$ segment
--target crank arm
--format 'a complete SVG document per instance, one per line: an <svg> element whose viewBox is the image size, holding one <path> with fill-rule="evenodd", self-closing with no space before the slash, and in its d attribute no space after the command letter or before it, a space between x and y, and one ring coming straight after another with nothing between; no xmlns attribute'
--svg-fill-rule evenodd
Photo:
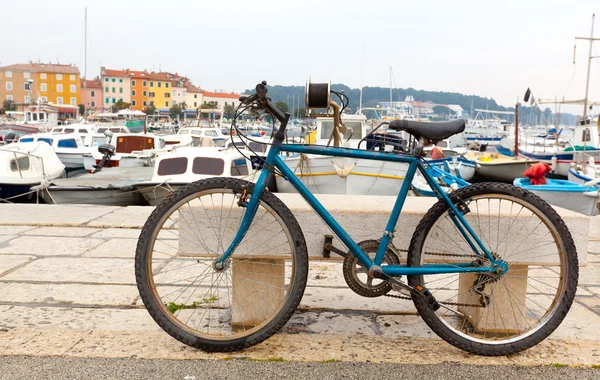
<svg viewBox="0 0 600 380"><path fill-rule="evenodd" d="M387 275L382 272L381 267L375 266L371 268L370 273L374 277L386 280L392 284L392 286L396 286L420 297L422 297L433 311L437 311L441 306L436 300L434 296L425 288L419 285L417 287L413 287L395 278L391 277Z"/></svg>

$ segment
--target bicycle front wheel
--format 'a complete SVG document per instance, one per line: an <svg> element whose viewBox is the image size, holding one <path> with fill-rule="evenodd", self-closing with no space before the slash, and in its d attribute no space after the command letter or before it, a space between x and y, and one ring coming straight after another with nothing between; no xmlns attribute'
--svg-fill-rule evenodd
<svg viewBox="0 0 600 380"><path fill-rule="evenodd" d="M424 320L436 334L454 346L473 353L483 355L507 355L527 349L543 340L555 330L565 317L574 299L578 278L578 263L576 249L570 233L563 221L553 208L534 194L511 185L498 183L480 183L460 189L452 194L451 199L461 207L468 206L464 218L494 257L508 263L508 271L502 274L490 273L473 273L408 276L409 284L414 287L420 285L427 288L442 307L435 313L422 298L413 296L414 304ZM475 254L452 219L452 214L446 204L440 201L424 216L412 239L408 255L408 265L415 267L431 264L462 265L470 263L489 268L490 261Z"/></svg>
<svg viewBox="0 0 600 380"><path fill-rule="evenodd" d="M298 223L287 207L277 197L265 190L262 194L256 214L245 236L233 254L222 267L214 264L229 246L239 228L246 206L240 199L244 191L251 195L255 184L232 178L214 178L195 182L173 193L154 210L141 232L136 253L135 264L136 279L140 295L151 316L169 334L185 344L208 351L232 351L255 345L274 334L288 321L301 300L307 280L308 260L306 244Z"/></svg>

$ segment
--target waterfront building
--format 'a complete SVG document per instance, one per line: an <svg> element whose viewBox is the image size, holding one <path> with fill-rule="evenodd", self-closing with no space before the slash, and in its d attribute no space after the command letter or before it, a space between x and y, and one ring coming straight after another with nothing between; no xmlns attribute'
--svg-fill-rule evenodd
<svg viewBox="0 0 600 380"><path fill-rule="evenodd" d="M80 82L80 71L75 65L65 64L30 63L24 64L16 64L0 67L0 100L9 99L20 105L27 105L37 101L59 105L71 105L76 106L81 103Z"/></svg>
<svg viewBox="0 0 600 380"><path fill-rule="evenodd" d="M106 69L105 67L101 67L101 81L103 89L103 108L107 109L120 100L126 103L131 103L131 82L129 70L118 70Z"/></svg>
<svg viewBox="0 0 600 380"><path fill-rule="evenodd" d="M102 110L104 106L103 95L103 90L102 83L100 78L96 78L92 80L81 79L81 103L85 106L86 110Z"/></svg>
<svg viewBox="0 0 600 380"><path fill-rule="evenodd" d="M216 108L223 110L225 106L234 106L234 110L239 104L239 99L240 95L234 93L212 92L204 91L202 101L204 102L201 104L209 104L212 102L216 103Z"/></svg>

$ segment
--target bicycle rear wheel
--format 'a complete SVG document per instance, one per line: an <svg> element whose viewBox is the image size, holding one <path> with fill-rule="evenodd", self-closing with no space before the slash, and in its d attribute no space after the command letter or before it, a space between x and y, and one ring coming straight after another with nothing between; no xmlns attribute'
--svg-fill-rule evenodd
<svg viewBox="0 0 600 380"><path fill-rule="evenodd" d="M543 340L555 330L565 317L574 299L578 280L578 263L576 249L570 233L563 221L553 208L540 198L529 192L511 185L498 183L480 183L458 190L451 195L452 201L464 200L469 210L464 217L486 247L495 257L507 261L509 269L505 274L448 274L408 276L409 284L414 287L418 285L426 287L443 307L435 313L422 298L413 296L414 303L425 322L442 338L458 348L481 355L507 355L527 349ZM447 205L441 201L430 209L418 226L412 239L408 255L408 265L414 267L430 264L462 264L473 262L480 266L489 266L489 260L476 256L453 222Z"/></svg>
<svg viewBox="0 0 600 380"><path fill-rule="evenodd" d="M141 297L151 316L169 334L185 344L208 351L231 351L255 345L274 334L288 321L301 300L307 280L308 260L306 244L298 223L287 207L276 197L268 191L263 192L254 218L244 238L223 268L215 267L215 262L229 246L237 232L246 208L239 201L244 189L251 195L255 184L231 178L213 178L195 182L173 193L156 208L145 224L138 242L135 261L136 280Z"/></svg>

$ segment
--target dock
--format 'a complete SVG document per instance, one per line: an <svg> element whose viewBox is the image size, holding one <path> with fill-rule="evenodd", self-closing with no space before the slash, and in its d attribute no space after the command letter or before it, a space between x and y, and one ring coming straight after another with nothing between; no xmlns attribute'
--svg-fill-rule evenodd
<svg viewBox="0 0 600 380"><path fill-rule="evenodd" d="M600 365L600 227L600 216L589 218L589 230L585 237L574 235L576 241L583 239L587 250L585 264L581 266L576 300L564 322L548 339L523 353L506 357L481 357L465 353L444 342L433 333L416 313L412 302L384 297L369 299L354 294L345 284L339 260L311 260L308 285L299 309L283 330L259 345L239 352L209 354L183 345L162 331L149 315L140 300L134 277L134 254L140 230L153 208L140 206L122 207L70 205L2 204L0 210L0 355L165 359L224 359L239 358L261 360L374 362L422 364L455 363L482 365L520 365L529 366L561 364L587 366ZM303 207L301 203L284 199L296 213ZM307 237L311 256L315 254L316 244ZM302 225L309 222L303 214L298 217ZM314 226L310 236L318 236L319 229ZM419 204L411 206L416 214Z"/></svg>

